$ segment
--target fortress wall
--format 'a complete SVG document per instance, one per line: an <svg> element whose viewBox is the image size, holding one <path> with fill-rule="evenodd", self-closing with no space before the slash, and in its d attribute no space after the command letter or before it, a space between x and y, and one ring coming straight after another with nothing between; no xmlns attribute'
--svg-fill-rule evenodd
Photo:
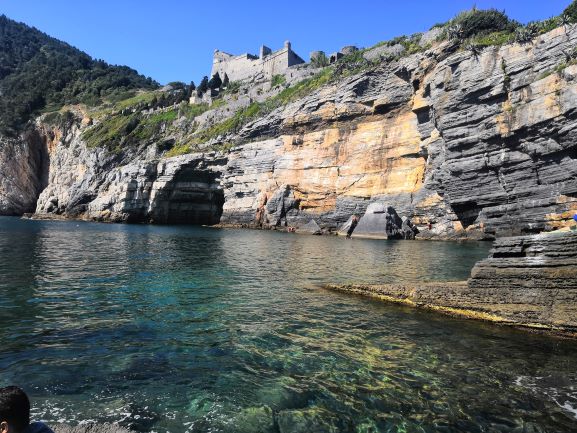
<svg viewBox="0 0 577 433"><path fill-rule="evenodd" d="M284 73L289 65L289 50L285 48L271 54L264 59L262 67L264 73L267 78L270 78L275 75Z"/></svg>
<svg viewBox="0 0 577 433"><path fill-rule="evenodd" d="M242 55L223 62L214 62L211 75L215 75L217 71L222 79L225 73L228 75L230 81L237 81L246 79L251 77L258 73L262 70L260 59L254 59L246 55Z"/></svg>
<svg viewBox="0 0 577 433"><path fill-rule="evenodd" d="M288 66L290 67L296 65L305 63L306 62L291 49L288 53Z"/></svg>
<svg viewBox="0 0 577 433"><path fill-rule="evenodd" d="M218 72L222 79L226 73L230 81L246 80L262 73L269 79L278 74L284 74L288 67L304 63L302 59L292 51L291 47L286 47L265 56L263 60L247 54L234 57L227 53L217 51L214 55L213 65L211 74L212 76Z"/></svg>

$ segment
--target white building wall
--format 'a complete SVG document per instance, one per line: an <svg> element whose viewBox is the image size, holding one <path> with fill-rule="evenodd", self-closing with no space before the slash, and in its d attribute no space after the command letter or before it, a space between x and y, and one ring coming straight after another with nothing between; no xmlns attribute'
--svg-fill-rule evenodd
<svg viewBox="0 0 577 433"><path fill-rule="evenodd" d="M284 74L288 67L304 62L288 47L282 49L267 55L262 59L246 54L239 56L232 56L226 53L216 51L213 60L213 66L211 72L211 76L218 72L222 80L226 74L230 81L235 81L246 80L262 73L268 79L277 74Z"/></svg>

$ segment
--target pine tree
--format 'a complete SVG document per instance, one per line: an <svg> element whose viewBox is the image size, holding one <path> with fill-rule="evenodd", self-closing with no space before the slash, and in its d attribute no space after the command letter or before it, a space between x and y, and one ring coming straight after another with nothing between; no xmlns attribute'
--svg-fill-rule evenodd
<svg viewBox="0 0 577 433"><path fill-rule="evenodd" d="M197 88L196 88L198 97L199 96L202 96L208 89L208 85L209 81L207 76L204 76L201 82Z"/></svg>
<svg viewBox="0 0 577 433"><path fill-rule="evenodd" d="M229 84L229 78L227 74L225 72L221 87L223 88L227 88Z"/></svg>
<svg viewBox="0 0 577 433"><path fill-rule="evenodd" d="M211 90L219 89L223 83L218 72L216 74L212 76L212 77L208 83L208 88L213 89Z"/></svg>
<svg viewBox="0 0 577 433"><path fill-rule="evenodd" d="M191 81L190 85L188 86L187 93L187 98L191 99L190 98L192 97L193 93L196 88L194 81Z"/></svg>

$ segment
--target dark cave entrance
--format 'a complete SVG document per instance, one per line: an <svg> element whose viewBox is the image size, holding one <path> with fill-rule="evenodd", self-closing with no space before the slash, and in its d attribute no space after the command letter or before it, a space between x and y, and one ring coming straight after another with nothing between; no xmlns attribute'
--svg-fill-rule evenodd
<svg viewBox="0 0 577 433"><path fill-rule="evenodd" d="M220 173L184 166L174 178L172 182L168 183L163 192L157 197L152 216L154 222L166 224L182 224L213 225L219 223L223 211L224 193L219 183Z"/></svg>
<svg viewBox="0 0 577 433"><path fill-rule="evenodd" d="M477 203L473 201L466 201L468 202L452 203L450 205L458 219L462 224L464 228L466 228L473 224L477 219L481 210Z"/></svg>

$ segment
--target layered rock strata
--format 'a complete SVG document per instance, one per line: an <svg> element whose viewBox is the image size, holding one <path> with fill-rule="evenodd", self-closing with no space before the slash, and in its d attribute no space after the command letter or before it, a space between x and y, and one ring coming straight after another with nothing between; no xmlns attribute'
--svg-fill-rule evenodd
<svg viewBox="0 0 577 433"><path fill-rule="evenodd" d="M35 210L38 197L40 193L47 184L47 174L48 156L46 151L47 147L40 136L33 131L19 139L0 139L0 215L20 215Z"/></svg>
<svg viewBox="0 0 577 433"><path fill-rule="evenodd" d="M35 205L37 214L115 221L214 223L255 226L302 226L314 219L323 231L335 231L354 214L363 215L371 203L386 203L415 224L420 238L490 238L554 230L569 225L577 207L577 67L565 59L577 43L577 26L569 25L552 31L528 43L486 48L480 52L460 50L449 41L422 53L383 63L368 70L327 85L244 126L240 131L216 138L210 144L229 141L237 144L229 153L208 152L164 159L161 144L127 149L117 155L100 148L86 148L81 133L90 126L79 123L66 131L50 130L40 120L35 127L49 162L33 163L26 156L36 151L25 141L4 148L0 157L2 172L15 174L0 177L0 212L17 214L29 210L36 194L43 189Z"/></svg>
<svg viewBox="0 0 577 433"><path fill-rule="evenodd" d="M387 301L510 325L547 330L577 336L577 231L504 238L496 241L489 258L478 262L473 269L469 281L460 282L408 285L372 285L326 286L334 290L374 297Z"/></svg>

